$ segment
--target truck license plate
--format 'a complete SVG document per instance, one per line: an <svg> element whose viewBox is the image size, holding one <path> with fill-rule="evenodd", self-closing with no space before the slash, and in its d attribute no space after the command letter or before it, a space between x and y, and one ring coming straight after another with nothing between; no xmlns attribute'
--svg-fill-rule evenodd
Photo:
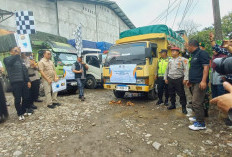
<svg viewBox="0 0 232 157"><path fill-rule="evenodd" d="M77 82L71 82L71 86L77 86Z"/></svg>
<svg viewBox="0 0 232 157"><path fill-rule="evenodd" d="M129 87L127 86L118 86L117 85L116 90L121 91L128 91L129 89Z"/></svg>

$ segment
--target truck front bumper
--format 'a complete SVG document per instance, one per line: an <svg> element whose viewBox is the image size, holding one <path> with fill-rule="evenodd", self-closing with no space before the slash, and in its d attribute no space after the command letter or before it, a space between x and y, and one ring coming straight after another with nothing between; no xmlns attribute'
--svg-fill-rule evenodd
<svg viewBox="0 0 232 157"><path fill-rule="evenodd" d="M149 91L149 86L147 85L122 85L128 87L128 92L149 92L150 90ZM117 89L117 86L123 86L120 84L104 84L104 89L108 89L115 90Z"/></svg>

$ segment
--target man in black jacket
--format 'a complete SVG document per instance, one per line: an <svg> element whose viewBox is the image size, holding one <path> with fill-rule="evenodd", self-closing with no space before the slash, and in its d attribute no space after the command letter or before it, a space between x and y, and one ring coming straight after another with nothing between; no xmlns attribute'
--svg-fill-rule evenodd
<svg viewBox="0 0 232 157"><path fill-rule="evenodd" d="M76 62L74 63L72 67L72 70L75 74L75 78L77 81L78 86L79 90L79 99L81 99L81 101L84 101L85 97L84 96L84 89L86 77L86 71L88 70L88 66L82 61L82 57L78 57Z"/></svg>
<svg viewBox="0 0 232 157"><path fill-rule="evenodd" d="M19 121L24 120L24 115L31 115L33 112L33 110L31 110L29 100L29 88L31 88L31 84L29 78L27 69L24 62L23 61L20 56L21 52L20 48L18 47L13 47L15 48L11 48L10 51L11 56L5 58L4 61L9 78L12 88L15 101L15 107L17 111L17 115L19 116ZM22 98L22 103L21 101Z"/></svg>

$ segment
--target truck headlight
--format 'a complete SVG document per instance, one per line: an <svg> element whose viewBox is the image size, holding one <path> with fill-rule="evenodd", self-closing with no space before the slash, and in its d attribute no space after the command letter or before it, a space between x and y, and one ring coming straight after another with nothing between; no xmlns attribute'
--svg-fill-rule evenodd
<svg viewBox="0 0 232 157"><path fill-rule="evenodd" d="M145 84L145 79L137 79L136 82L136 84Z"/></svg>

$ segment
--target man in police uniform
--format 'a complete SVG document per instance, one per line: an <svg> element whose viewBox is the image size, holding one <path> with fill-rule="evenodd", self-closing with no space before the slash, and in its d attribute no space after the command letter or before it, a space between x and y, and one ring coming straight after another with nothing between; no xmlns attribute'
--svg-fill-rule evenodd
<svg viewBox="0 0 232 157"><path fill-rule="evenodd" d="M164 105L167 106L168 106L168 100L169 96L168 91L168 84L165 84L164 77L165 71L166 71L169 60L169 57L167 55L167 51L166 49L162 49L160 53L161 56L158 62L158 73L157 77L158 76L157 80L158 86L158 95L159 101L158 99L157 105L159 105L163 103L163 93L165 90L165 101Z"/></svg>
<svg viewBox="0 0 232 157"><path fill-rule="evenodd" d="M167 84L168 84L169 95L171 98L171 106L168 107L168 110L176 109L176 104L175 106L176 98L176 92L180 98L180 103L182 106L182 113L187 114L186 105L186 97L184 89L184 84L186 84L188 80L188 60L185 58L179 56L180 50L178 47L173 47L172 49L171 47L172 53L172 57L174 57L170 59L164 76L165 82Z"/></svg>

